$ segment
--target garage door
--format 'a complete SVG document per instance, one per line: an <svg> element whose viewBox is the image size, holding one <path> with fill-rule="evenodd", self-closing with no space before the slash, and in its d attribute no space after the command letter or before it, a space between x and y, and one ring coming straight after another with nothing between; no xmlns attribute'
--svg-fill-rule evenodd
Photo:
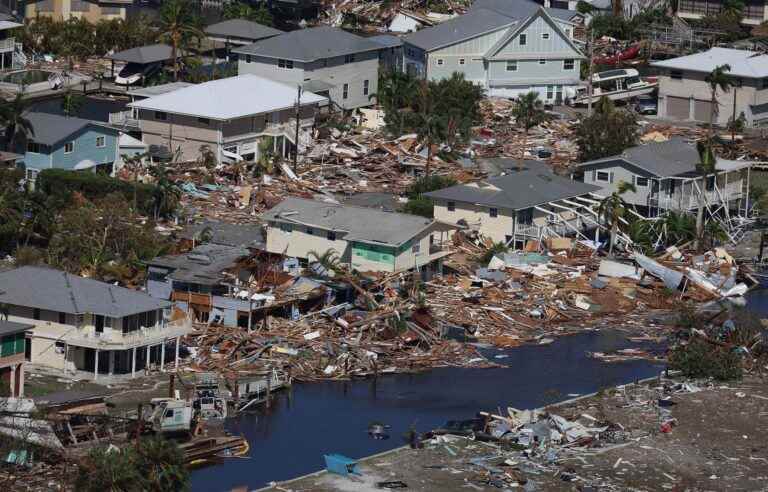
<svg viewBox="0 0 768 492"><path fill-rule="evenodd" d="M666 116L671 119L675 119L684 120L689 119L689 115L690 111L689 106L689 99L679 97L667 96L666 109Z"/></svg>
<svg viewBox="0 0 768 492"><path fill-rule="evenodd" d="M694 100L694 110L695 120L700 121L708 121L710 120L712 104L711 101L703 100Z"/></svg>

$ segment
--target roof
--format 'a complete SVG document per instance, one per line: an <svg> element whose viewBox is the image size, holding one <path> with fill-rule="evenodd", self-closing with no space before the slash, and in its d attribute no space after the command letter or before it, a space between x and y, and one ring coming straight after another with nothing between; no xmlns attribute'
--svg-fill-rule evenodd
<svg viewBox="0 0 768 492"><path fill-rule="evenodd" d="M22 332L33 329L35 325L8 321L0 320L0 336L8 335L16 333Z"/></svg>
<svg viewBox="0 0 768 492"><path fill-rule="evenodd" d="M652 63L651 65L655 67L683 70L697 72L708 73L717 67L727 63L731 68L728 74L736 77L757 78L768 77L768 56L752 51L716 47L703 52Z"/></svg>
<svg viewBox="0 0 768 492"><path fill-rule="evenodd" d="M264 239L260 225L253 224L235 224L216 221L208 220L202 223L187 225L179 234L180 237L191 240L202 231L207 228L210 228L211 234L211 239L207 242L221 245L243 247L253 247L263 245Z"/></svg>
<svg viewBox="0 0 768 492"><path fill-rule="evenodd" d="M464 40L470 39L517 23L515 19L502 15L495 11L484 9L472 9L467 13L431 27L408 34L402 39L407 43L427 51L431 51L443 47L455 44Z"/></svg>
<svg viewBox="0 0 768 492"><path fill-rule="evenodd" d="M346 240L400 246L431 225L435 221L419 216L389 212L369 208L323 202L292 197L288 198L261 216L263 220L274 220L311 226L327 230L347 233Z"/></svg>
<svg viewBox="0 0 768 492"><path fill-rule="evenodd" d="M599 190L599 187L587 184L556 175L551 172L533 169L528 171L516 172L503 176L484 180L470 184L458 185L424 194L433 198L518 210L524 209L558 200L579 196Z"/></svg>
<svg viewBox="0 0 768 492"><path fill-rule="evenodd" d="M383 35L378 35L367 38L369 40L377 43L387 48L399 47L403 45L402 39L394 35L390 35L382 34Z"/></svg>
<svg viewBox="0 0 768 492"><path fill-rule="evenodd" d="M541 172L551 172L551 168L546 162L527 159L523 160L506 157L489 157L487 158L478 158L476 162L481 171L493 176L504 174L534 170Z"/></svg>
<svg viewBox="0 0 768 492"><path fill-rule="evenodd" d="M191 83L177 81L179 82L173 82L147 87L131 88L127 95L138 97L148 98L172 92L176 90L194 85Z"/></svg>
<svg viewBox="0 0 768 492"><path fill-rule="evenodd" d="M133 314L166 308L172 305L167 301L155 299L145 293L78 276L54 269L34 266L25 266L0 273L0 302L15 305L73 314L91 313L119 318Z"/></svg>
<svg viewBox="0 0 768 492"><path fill-rule="evenodd" d="M307 62L327 58L383 49L381 44L334 27L326 26L295 30L293 31L232 50L237 53L256 55L272 58L286 59Z"/></svg>
<svg viewBox="0 0 768 492"><path fill-rule="evenodd" d="M32 141L42 144L52 146L78 132L84 128L92 125L101 128L106 132L116 133L118 130L111 130L99 123L91 120L48 113L30 112L25 115L31 124L33 131L31 137Z"/></svg>
<svg viewBox="0 0 768 492"><path fill-rule="evenodd" d="M482 9L494 11L505 16L516 19L524 19L529 17L535 13L541 5L531 0L475 0L470 8L469 12Z"/></svg>
<svg viewBox="0 0 768 492"><path fill-rule="evenodd" d="M206 34L221 37L233 37L241 39L255 41L279 35L283 33L283 31L244 19L239 18L227 20L207 26L204 31Z"/></svg>
<svg viewBox="0 0 768 492"><path fill-rule="evenodd" d="M222 274L226 270L234 267L239 260L251 254L247 248L209 243L199 245L188 253L177 255L168 255L155 258L147 262L148 266L165 268L171 270L170 278L177 281L205 285L219 285L226 277Z"/></svg>
<svg viewBox="0 0 768 492"><path fill-rule="evenodd" d="M577 166L581 167L591 166L618 161L624 161L659 177L678 176L696 171L696 164L699 160L698 152L694 145L679 137L673 137L667 141L661 142L650 142L626 149L622 154L586 162Z"/></svg>
<svg viewBox="0 0 768 492"><path fill-rule="evenodd" d="M106 56L110 59L131 63L146 64L166 61L172 59L172 47L165 44L153 44L129 49Z"/></svg>
<svg viewBox="0 0 768 492"><path fill-rule="evenodd" d="M297 88L288 84L271 80L253 74L244 74L194 85L164 94L128 104L129 107L207 118L217 120L228 120L295 107ZM301 98L302 106L323 102L326 98L310 92L303 92Z"/></svg>

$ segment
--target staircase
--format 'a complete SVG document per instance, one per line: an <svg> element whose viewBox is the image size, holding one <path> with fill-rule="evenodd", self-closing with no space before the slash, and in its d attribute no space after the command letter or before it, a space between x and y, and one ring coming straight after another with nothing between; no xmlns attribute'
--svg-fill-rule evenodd
<svg viewBox="0 0 768 492"><path fill-rule="evenodd" d="M23 51L23 45L20 43L15 43L14 49L12 57L12 67L15 69L20 69L25 68L28 63L28 59L27 55Z"/></svg>

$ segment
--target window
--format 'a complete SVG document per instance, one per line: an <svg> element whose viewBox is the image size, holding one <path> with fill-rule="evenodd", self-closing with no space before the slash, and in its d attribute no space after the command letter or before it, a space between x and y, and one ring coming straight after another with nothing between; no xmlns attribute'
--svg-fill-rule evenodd
<svg viewBox="0 0 768 492"><path fill-rule="evenodd" d="M545 33L547 32L543 33L542 34L541 36L543 40L549 40L550 38L550 33Z"/></svg>
<svg viewBox="0 0 768 492"><path fill-rule="evenodd" d="M167 113L158 111L155 111L154 115L156 120L165 121L167 120Z"/></svg>
<svg viewBox="0 0 768 492"><path fill-rule="evenodd" d="M506 71L512 72L517 71L518 67L517 61L515 60L508 60L506 64Z"/></svg>
<svg viewBox="0 0 768 492"><path fill-rule="evenodd" d="M246 63L251 63L251 56L247 54L245 59Z"/></svg>
<svg viewBox="0 0 768 492"><path fill-rule="evenodd" d="M563 69L566 70L573 70L575 67L575 63L574 59L565 59L563 62Z"/></svg>
<svg viewBox="0 0 768 492"><path fill-rule="evenodd" d="M528 208L523 210L518 211L517 215L517 219L518 223L526 225L532 224L533 218L533 208Z"/></svg>
<svg viewBox="0 0 768 492"><path fill-rule="evenodd" d="M40 153L40 145L37 143L33 141L29 140L27 143L27 152L34 153Z"/></svg>
<svg viewBox="0 0 768 492"><path fill-rule="evenodd" d="M327 234L327 239L333 241L337 240L336 239L336 235L335 231L328 231Z"/></svg>
<svg viewBox="0 0 768 492"><path fill-rule="evenodd" d="M103 136L100 136L96 137L96 146L97 148L101 148L105 147L105 137Z"/></svg>
<svg viewBox="0 0 768 492"><path fill-rule="evenodd" d="M306 234L311 235L315 234L313 228L309 227L307 227L306 230Z"/></svg>
<svg viewBox="0 0 768 492"><path fill-rule="evenodd" d="M761 80L761 89L765 89L768 88L768 78L765 78Z"/></svg>
<svg viewBox="0 0 768 492"><path fill-rule="evenodd" d="M491 218L495 218L498 217L498 209L496 208L490 208L489 210L489 214Z"/></svg>
<svg viewBox="0 0 768 492"><path fill-rule="evenodd" d="M436 61L436 65L441 66L444 64L444 59L440 58L437 58Z"/></svg>
<svg viewBox="0 0 768 492"><path fill-rule="evenodd" d="M343 91L342 98L346 100L347 98L348 100L349 88L349 84L345 83L344 85L343 83Z"/></svg>
<svg viewBox="0 0 768 492"><path fill-rule="evenodd" d="M636 176L635 179L635 186L640 187L647 187L648 185L648 178L646 177Z"/></svg>
<svg viewBox="0 0 768 492"><path fill-rule="evenodd" d="M672 179L668 181L667 194L669 196L674 196L676 188L676 180Z"/></svg>
<svg viewBox="0 0 768 492"><path fill-rule="evenodd" d="M293 228L292 224L284 223L280 223L280 227L281 231L290 233L291 231L292 233Z"/></svg>
<svg viewBox="0 0 768 492"><path fill-rule="evenodd" d="M519 39L519 45L521 46L525 46L527 43L527 35L525 34L520 34Z"/></svg>
<svg viewBox="0 0 768 492"><path fill-rule="evenodd" d="M66 142L64 145L64 153L67 154L72 153L74 149L74 142Z"/></svg>
<svg viewBox="0 0 768 492"><path fill-rule="evenodd" d="M552 100L554 97L554 86L550 85L548 85L546 91L546 99L548 100Z"/></svg>
<svg viewBox="0 0 768 492"><path fill-rule="evenodd" d="M418 243L413 244L413 245L411 249L412 253L419 253L420 251L420 243L416 242Z"/></svg>
<svg viewBox="0 0 768 492"><path fill-rule="evenodd" d="M466 59L464 58L460 58L458 62L460 66L461 65L465 65L466 63Z"/></svg>
<svg viewBox="0 0 768 492"><path fill-rule="evenodd" d="M671 79L680 80L683 78L683 75L681 71L676 70L672 70L671 72L670 70L670 77Z"/></svg>
<svg viewBox="0 0 768 492"><path fill-rule="evenodd" d="M41 312L39 308L34 308L33 311L33 319L36 320L40 320L41 318Z"/></svg>
<svg viewBox="0 0 768 492"><path fill-rule="evenodd" d="M451 201L450 201L448 202L447 203L447 207L448 211L455 211L455 202Z"/></svg>
<svg viewBox="0 0 768 492"><path fill-rule="evenodd" d="M353 54L349 54L351 55L345 55L344 63L346 64L355 62L355 55Z"/></svg>
<svg viewBox="0 0 768 492"><path fill-rule="evenodd" d="M197 119L198 123L202 124L207 126L210 125L210 119L206 118L198 117Z"/></svg>
<svg viewBox="0 0 768 492"><path fill-rule="evenodd" d="M293 60L279 59L278 60L278 67L281 68L288 69L292 69L294 68L294 64Z"/></svg>
<svg viewBox="0 0 768 492"><path fill-rule="evenodd" d="M541 65L545 65L547 64L547 60L545 59L539 59L538 64Z"/></svg>
<svg viewBox="0 0 768 492"><path fill-rule="evenodd" d="M709 191L713 191L715 188L716 177L713 175L707 177L706 184L706 190Z"/></svg>
<svg viewBox="0 0 768 492"><path fill-rule="evenodd" d="M58 314L58 323L61 324L66 324L66 313L60 312Z"/></svg>
<svg viewBox="0 0 768 492"><path fill-rule="evenodd" d="M369 80L364 80L363 83L363 95L366 96L369 94Z"/></svg>
<svg viewBox="0 0 768 492"><path fill-rule="evenodd" d="M571 38L571 29L567 28L566 30L565 28L565 33L568 38Z"/></svg>
<svg viewBox="0 0 768 492"><path fill-rule="evenodd" d="M610 180L610 173L606 171L597 171L596 176L596 181L605 182L609 182Z"/></svg>
<svg viewBox="0 0 768 492"><path fill-rule="evenodd" d="M26 168L26 178L31 181L36 181L36 179L39 173L39 170L30 168Z"/></svg>

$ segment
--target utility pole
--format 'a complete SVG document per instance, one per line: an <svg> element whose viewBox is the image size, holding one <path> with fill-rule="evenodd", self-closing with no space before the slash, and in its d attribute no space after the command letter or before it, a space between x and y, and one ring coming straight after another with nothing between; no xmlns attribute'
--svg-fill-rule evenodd
<svg viewBox="0 0 768 492"><path fill-rule="evenodd" d="M733 104L731 124L731 145L735 144L736 122L736 115L737 93L737 89L738 91L737 85L734 85L733 90Z"/></svg>
<svg viewBox="0 0 768 492"><path fill-rule="evenodd" d="M588 42L587 46L588 50L588 79L587 81L588 85L587 94L588 100L587 115L588 117L592 115L593 82L592 81L594 67L593 66L594 33L594 32L591 26L589 28Z"/></svg>
<svg viewBox="0 0 768 492"><path fill-rule="evenodd" d="M295 117L296 117L295 132L295 150L293 160L293 170L295 174L298 174L298 163L299 141L300 119L300 101L302 93L301 85L298 85L297 90L297 97Z"/></svg>

